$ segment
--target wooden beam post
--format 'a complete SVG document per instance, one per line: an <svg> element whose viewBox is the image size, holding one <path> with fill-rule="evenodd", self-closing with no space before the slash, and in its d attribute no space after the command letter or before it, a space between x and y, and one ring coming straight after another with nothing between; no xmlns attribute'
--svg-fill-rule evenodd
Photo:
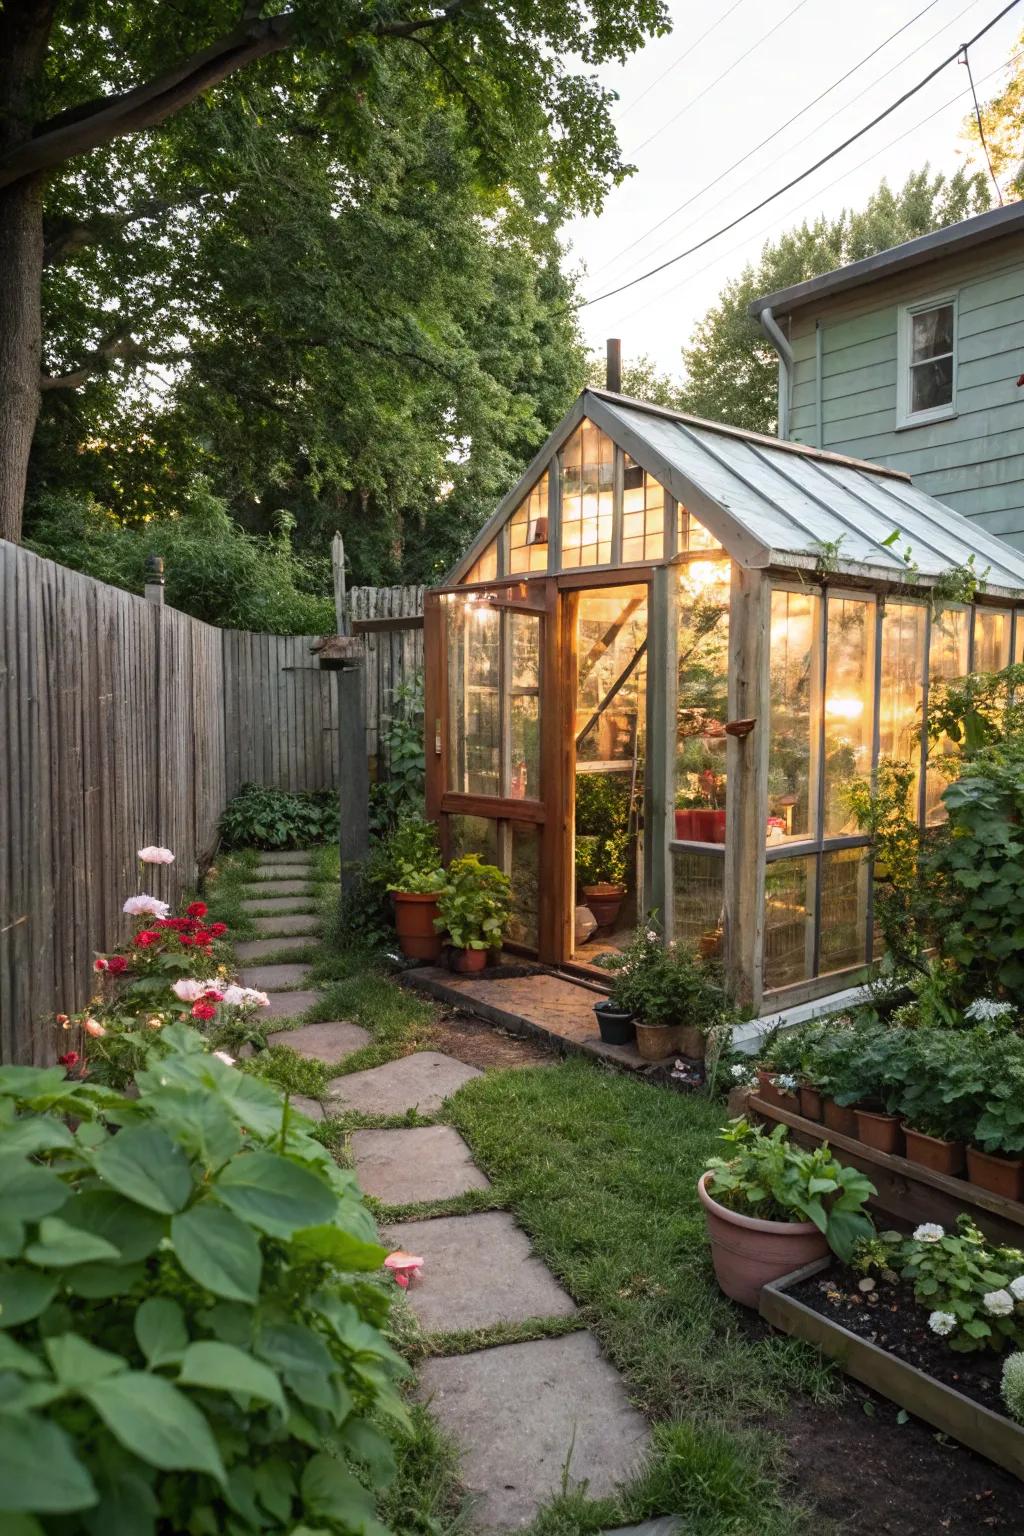
<svg viewBox="0 0 1024 1536"><path fill-rule="evenodd" d="M647 733L648 752L644 826L645 909L657 911L668 939L674 937L672 858L668 845L672 830L676 746L677 678L677 613L678 579L675 569L661 565L653 572L648 609Z"/></svg>
<svg viewBox="0 0 1024 1536"><path fill-rule="evenodd" d="M727 802L724 899L726 983L734 1002L759 1012L763 987L764 898L768 752L770 723L769 658L771 583L765 570L747 569L734 560L731 575L728 681L728 709L730 722L754 719L754 727L744 736L730 734L727 746Z"/></svg>
<svg viewBox="0 0 1024 1536"><path fill-rule="evenodd" d="M365 675L365 652L360 642L358 652L354 648L337 671L338 707L338 789L343 810L339 822L341 897L342 903L354 893L360 879L360 866L369 853L369 770L366 746ZM332 543L332 565L337 634L348 636L351 632L346 595L345 555L342 534L336 531Z"/></svg>

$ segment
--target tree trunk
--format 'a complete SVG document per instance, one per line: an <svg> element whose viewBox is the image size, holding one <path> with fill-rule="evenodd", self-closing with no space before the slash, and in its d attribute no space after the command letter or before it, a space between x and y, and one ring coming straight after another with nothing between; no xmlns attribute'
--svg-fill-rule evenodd
<svg viewBox="0 0 1024 1536"><path fill-rule="evenodd" d="M0 193L0 537L17 543L20 539L28 462L40 404L41 350L41 289L43 265L43 188L41 180L20 182Z"/></svg>

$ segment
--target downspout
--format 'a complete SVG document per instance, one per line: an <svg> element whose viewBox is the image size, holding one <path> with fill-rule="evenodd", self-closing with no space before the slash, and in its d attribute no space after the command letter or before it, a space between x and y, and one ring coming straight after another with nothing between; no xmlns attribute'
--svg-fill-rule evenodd
<svg viewBox="0 0 1024 1536"><path fill-rule="evenodd" d="M770 307L760 310L759 319L762 327L778 353L781 364L779 376L777 436L782 440L789 437L791 387L794 356L791 345L779 326Z"/></svg>

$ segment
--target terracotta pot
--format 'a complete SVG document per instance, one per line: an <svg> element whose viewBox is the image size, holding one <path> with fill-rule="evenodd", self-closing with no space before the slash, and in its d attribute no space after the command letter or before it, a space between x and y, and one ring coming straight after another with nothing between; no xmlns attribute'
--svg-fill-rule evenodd
<svg viewBox="0 0 1024 1536"><path fill-rule="evenodd" d="M632 1014L627 1010L617 1009L607 1000L594 1005L594 1011L597 1021L601 1040L606 1043L621 1045L634 1043L636 1032Z"/></svg>
<svg viewBox="0 0 1024 1536"><path fill-rule="evenodd" d="M704 1061L706 1053L706 1037L704 1032L696 1026L681 1025L676 1027L677 1039L677 1044L675 1048L682 1055L694 1061Z"/></svg>
<svg viewBox="0 0 1024 1536"><path fill-rule="evenodd" d="M426 960L436 960L440 957L442 948L442 936L434 927L434 919L438 917L438 895L433 893L396 892L392 893L396 929L402 953L408 957Z"/></svg>
<svg viewBox="0 0 1024 1536"><path fill-rule="evenodd" d="M855 1113L858 1138L867 1145L886 1153L902 1153L902 1133L900 1123L896 1116L856 1108Z"/></svg>
<svg viewBox="0 0 1024 1536"><path fill-rule="evenodd" d="M462 974L474 974L482 971L487 967L488 953L485 949L453 949L452 965L454 970Z"/></svg>
<svg viewBox="0 0 1024 1536"><path fill-rule="evenodd" d="M758 1068L758 1097L780 1108L796 1111L798 1107L798 1100L795 1094L781 1090L775 1082L775 1075L767 1069Z"/></svg>
<svg viewBox="0 0 1024 1536"><path fill-rule="evenodd" d="M625 894L625 886L609 883L601 883L583 887L582 892L585 904L590 910L599 928L612 926L617 919Z"/></svg>
<svg viewBox="0 0 1024 1536"><path fill-rule="evenodd" d="M637 1048L642 1058L649 1061L661 1061L679 1050L677 1027L661 1024L648 1024L637 1021L635 1027Z"/></svg>
<svg viewBox="0 0 1024 1536"><path fill-rule="evenodd" d="M965 1168L965 1145L959 1141L936 1138L915 1130L905 1123L903 1127L906 1143L906 1158L933 1171L951 1176L962 1176Z"/></svg>
<svg viewBox="0 0 1024 1536"><path fill-rule="evenodd" d="M1024 1202L1024 1158L1011 1158L989 1154L969 1144L967 1150L967 1167L969 1180L980 1187L1009 1199Z"/></svg>
<svg viewBox="0 0 1024 1536"><path fill-rule="evenodd" d="M818 1122L822 1122L824 1110L823 1098L819 1090L807 1084L800 1084L799 1091L800 1114L805 1118Z"/></svg>
<svg viewBox="0 0 1024 1536"><path fill-rule="evenodd" d="M697 834L695 817L696 813L691 809L676 810L674 811L675 825L675 836L677 840L694 841L700 840Z"/></svg>
<svg viewBox="0 0 1024 1536"><path fill-rule="evenodd" d="M732 1299L750 1308L757 1308L762 1287L767 1283L826 1256L829 1251L825 1238L813 1223L764 1221L727 1210L713 1199L707 1187L711 1174L705 1173L698 1182L698 1194L704 1208L716 1278L722 1291Z"/></svg>
<svg viewBox="0 0 1024 1536"><path fill-rule="evenodd" d="M826 1097L823 1100L823 1117L825 1126L829 1129L845 1136L856 1139L858 1135L856 1116L851 1106L839 1106L832 1098Z"/></svg>

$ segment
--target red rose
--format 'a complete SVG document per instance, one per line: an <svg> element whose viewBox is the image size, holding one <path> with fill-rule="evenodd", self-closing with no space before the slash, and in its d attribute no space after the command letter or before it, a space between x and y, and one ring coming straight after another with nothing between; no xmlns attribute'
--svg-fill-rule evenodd
<svg viewBox="0 0 1024 1536"><path fill-rule="evenodd" d="M215 938L219 938L228 931L228 925L223 922L216 922L210 925L209 933Z"/></svg>
<svg viewBox="0 0 1024 1536"><path fill-rule="evenodd" d="M197 929L193 935L194 941L197 945L205 946L210 944L212 939L211 933L204 929Z"/></svg>
<svg viewBox="0 0 1024 1536"><path fill-rule="evenodd" d="M79 1053L75 1051L70 1051L58 1058L58 1064L68 1067L73 1067L79 1062L80 1058Z"/></svg>
<svg viewBox="0 0 1024 1536"><path fill-rule="evenodd" d="M142 930L134 938L134 944L139 947L148 947L159 940L159 934L150 930Z"/></svg>
<svg viewBox="0 0 1024 1536"><path fill-rule="evenodd" d="M107 962L107 968L110 973L116 975L124 973L128 967L128 962L125 956L117 955L112 955Z"/></svg>
<svg viewBox="0 0 1024 1536"><path fill-rule="evenodd" d="M106 959L99 957L94 962L94 970L97 972L102 972L106 971L108 967L108 963Z"/></svg>
<svg viewBox="0 0 1024 1536"><path fill-rule="evenodd" d="M182 946L190 946L194 944L194 940L191 935L183 933L179 935L179 941Z"/></svg>
<svg viewBox="0 0 1024 1536"><path fill-rule="evenodd" d="M218 990L210 988L206 990L203 995L203 999L215 1002L222 1001L224 994Z"/></svg>
<svg viewBox="0 0 1024 1536"><path fill-rule="evenodd" d="M214 1018L216 1013L216 1007L211 1003L199 1001L194 1004L190 1012L194 1018L202 1020L210 1020Z"/></svg>
<svg viewBox="0 0 1024 1536"><path fill-rule="evenodd" d="M206 915L208 908L205 903L199 901L191 903L187 909L187 916L194 918L200 918Z"/></svg>

